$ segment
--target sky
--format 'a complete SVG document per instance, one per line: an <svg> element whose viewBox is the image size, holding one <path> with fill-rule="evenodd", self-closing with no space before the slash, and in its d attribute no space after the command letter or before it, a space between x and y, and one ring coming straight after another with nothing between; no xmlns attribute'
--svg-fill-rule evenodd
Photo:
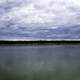
<svg viewBox="0 0 80 80"><path fill-rule="evenodd" d="M80 0L0 0L0 39L11 38L35 38L33 39L37 38L46 39L51 39L60 38L62 39L67 38L74 39L72 38L77 39L79 39L80 37Z"/></svg>

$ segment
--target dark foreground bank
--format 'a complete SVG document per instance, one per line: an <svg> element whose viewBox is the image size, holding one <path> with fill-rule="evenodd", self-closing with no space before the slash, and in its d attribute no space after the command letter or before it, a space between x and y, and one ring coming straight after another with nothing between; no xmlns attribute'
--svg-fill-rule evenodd
<svg viewBox="0 0 80 80"><path fill-rule="evenodd" d="M76 44L80 44L80 41L78 40L79 41L75 40L71 41L73 40L56 40L58 41L54 40L48 41L44 40L40 40L36 41L37 40L33 41L8 41L4 40L6 41L2 40L0 41L0 45L9 45L7 44L11 45L20 44L33 45L53 45L58 44L56 45L65 44L63 45L67 44L65 45L70 44L75 45Z"/></svg>

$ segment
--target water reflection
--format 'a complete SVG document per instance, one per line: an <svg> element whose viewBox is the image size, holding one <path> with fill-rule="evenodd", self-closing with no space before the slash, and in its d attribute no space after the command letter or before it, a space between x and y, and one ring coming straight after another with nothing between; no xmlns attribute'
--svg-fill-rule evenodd
<svg viewBox="0 0 80 80"><path fill-rule="evenodd" d="M80 80L80 45L55 45L53 46L0 46L0 80Z"/></svg>

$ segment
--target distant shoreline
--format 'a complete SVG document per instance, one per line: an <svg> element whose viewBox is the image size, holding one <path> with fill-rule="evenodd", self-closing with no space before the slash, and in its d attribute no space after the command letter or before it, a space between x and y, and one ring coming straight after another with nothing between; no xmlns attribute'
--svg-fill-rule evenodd
<svg viewBox="0 0 80 80"><path fill-rule="evenodd" d="M23 41L19 40L21 41L15 40L0 40L0 45L14 45L18 44L31 45L67 45L72 44L70 45L75 45L78 44L76 45L80 44L80 40L21 40Z"/></svg>

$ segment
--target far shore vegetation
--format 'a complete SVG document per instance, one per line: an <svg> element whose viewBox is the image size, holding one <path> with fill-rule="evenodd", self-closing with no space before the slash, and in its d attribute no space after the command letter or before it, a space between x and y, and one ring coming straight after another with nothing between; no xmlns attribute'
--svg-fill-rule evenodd
<svg viewBox="0 0 80 80"><path fill-rule="evenodd" d="M16 44L20 44L33 45L53 45L58 44L56 45L63 44L80 44L80 43L79 39L78 41L76 40L71 41L73 40L49 40L51 41L43 40L36 40L24 41L25 40L21 41L17 41L7 40L0 40L0 45L3 45L6 44L4 45L8 44L6 45L11 44L9 45L13 44L11 45Z"/></svg>

